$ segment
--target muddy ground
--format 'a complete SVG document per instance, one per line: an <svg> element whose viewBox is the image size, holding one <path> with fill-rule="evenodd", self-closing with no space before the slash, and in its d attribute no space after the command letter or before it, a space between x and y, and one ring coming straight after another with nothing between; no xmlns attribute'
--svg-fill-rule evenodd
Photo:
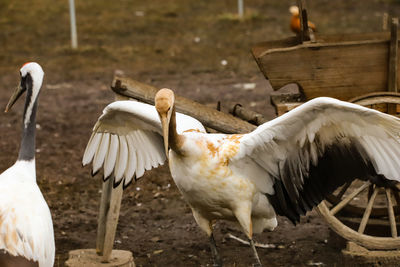
<svg viewBox="0 0 400 267"><path fill-rule="evenodd" d="M288 7L296 1L262 0L245 1L245 17L241 21L236 18L236 0L204 1L187 0L167 1L162 0L140 1L116 0L76 1L79 48L75 50L70 49L69 30L68 1L36 0L2 0L0 4L0 107L4 107L19 78L18 69L25 61L38 61L46 72L39 108L37 140L37 166L38 182L49 205L53 216L57 253L55 266L63 266L69 250L83 248L94 248L102 177L90 177L90 168L81 168L81 157L93 125L104 107L113 100L114 96L109 87L115 70L121 70L128 76L158 87L170 87L180 94L211 106L221 100L223 107L238 102L272 119L275 115L268 96L272 90L258 69L249 50L256 42L290 37ZM211 264L208 240L196 225L189 209L182 199L170 176L167 166L149 172L135 184L125 189L115 244L115 248L133 251L137 266L206 266ZM260 243L273 243L281 248L259 250L261 261L267 266L341 266L341 248L329 242L329 231L325 223L315 212L311 212L296 228L284 218L279 218L279 225L273 233L266 232L255 237ZM400 2L396 0L330 1L329 0L309 1L309 18L317 24L318 31L326 34L381 31L383 13L400 14ZM0 114L0 170L4 170L16 160L19 143L21 117L23 105L21 100L9 114ZM252 262L251 249L225 237L229 233L244 237L226 222L219 222L216 227L216 240L226 266L249 266ZM255 89L243 90L242 83L255 83Z"/></svg>

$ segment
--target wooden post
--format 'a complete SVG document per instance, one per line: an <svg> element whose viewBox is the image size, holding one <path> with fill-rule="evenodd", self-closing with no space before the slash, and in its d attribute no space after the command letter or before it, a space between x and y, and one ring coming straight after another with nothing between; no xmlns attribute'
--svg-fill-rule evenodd
<svg viewBox="0 0 400 267"><path fill-rule="evenodd" d="M301 30L300 34L300 38L301 44L302 42L310 40L309 36L308 21L307 15L306 6L305 0L297 0L297 4L299 9L300 27Z"/></svg>
<svg viewBox="0 0 400 267"><path fill-rule="evenodd" d="M238 0L238 16L241 20L244 16L244 0Z"/></svg>
<svg viewBox="0 0 400 267"><path fill-rule="evenodd" d="M399 22L398 18L392 18L391 25L391 31L390 50L389 61L388 82L388 87L389 91L393 92L397 92L397 75L398 67L397 69L398 53L398 44L399 40L398 35L398 28Z"/></svg>
<svg viewBox="0 0 400 267"><path fill-rule="evenodd" d="M122 184L115 188L113 188L113 182L114 176L111 176L107 181L103 182L102 189L102 193L100 203L99 213L97 234L96 245L96 253L101 256L101 262L109 262L111 254L112 253L116 230L118 222L123 190ZM117 95L116 94L115 100L125 100L129 98Z"/></svg>
<svg viewBox="0 0 400 267"><path fill-rule="evenodd" d="M113 181L114 177L110 177L107 181L103 183L102 190L98 223L98 227L96 245L96 253L102 257L102 262L108 262L112 251L117 227L120 209L123 191L123 187L121 183L117 188L113 188Z"/></svg>
<svg viewBox="0 0 400 267"><path fill-rule="evenodd" d="M75 5L74 0L69 0L70 21L71 39L71 45L73 49L77 49L78 47L77 35L76 22L75 9Z"/></svg>
<svg viewBox="0 0 400 267"><path fill-rule="evenodd" d="M99 213L97 234L96 245L96 253L102 257L102 262L109 262L112 251L115 238L115 235L118 222L123 190L122 184L115 188L113 188L113 182L114 176L111 176L107 181L103 182L102 189L102 193L100 203ZM115 100L126 100L130 98L116 94Z"/></svg>
<svg viewBox="0 0 400 267"><path fill-rule="evenodd" d="M398 40L399 42L398 33L398 26L399 22L398 18L392 18L391 23L391 34L389 54L388 80L388 91L393 92L397 92L398 88L397 87L398 69L397 65L398 59ZM391 114L396 114L396 105L390 104L388 106L388 113Z"/></svg>
<svg viewBox="0 0 400 267"><path fill-rule="evenodd" d="M247 133L255 129L256 126L233 116L219 111L178 95L176 95L175 98L176 107L177 111L193 117L202 122L205 126L213 129L219 132L226 133ZM154 99L155 95L159 89L149 85L124 77L115 77L112 86L112 90L118 94L135 99L148 104L154 104Z"/></svg>

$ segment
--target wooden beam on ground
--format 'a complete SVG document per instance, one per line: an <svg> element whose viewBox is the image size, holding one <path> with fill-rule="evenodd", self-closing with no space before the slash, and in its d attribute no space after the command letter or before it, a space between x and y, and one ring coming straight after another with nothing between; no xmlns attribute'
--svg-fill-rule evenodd
<svg viewBox="0 0 400 267"><path fill-rule="evenodd" d="M257 128L254 125L228 114L219 111L178 95L175 95L175 102L177 111L193 117L197 119L207 127L211 128L219 132L226 133L247 133ZM152 86L134 80L129 78L116 76L113 81L111 88L117 94L132 98L148 104L154 105L154 98L159 89Z"/></svg>

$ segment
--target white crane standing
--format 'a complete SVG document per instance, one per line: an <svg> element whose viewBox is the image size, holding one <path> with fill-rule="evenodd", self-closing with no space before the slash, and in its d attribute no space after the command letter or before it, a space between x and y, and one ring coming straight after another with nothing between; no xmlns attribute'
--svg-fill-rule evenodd
<svg viewBox="0 0 400 267"><path fill-rule="evenodd" d="M93 162L93 172L97 172L103 165L105 178L114 173L116 185L123 181L125 187L132 181L132 177L139 178L144 172L163 163L168 155L171 174L178 188L191 208L196 222L209 236L214 265L221 266L222 262L217 250L213 236L212 222L221 219L231 220L239 224L249 239L257 265L261 265L253 240L253 233L258 233L266 229L272 231L277 225L276 214L287 216L294 223L299 221L299 217L314 207L336 188L356 178L366 179L389 186L400 179L400 119L371 109L329 98L317 98L279 117L260 126L249 134L207 134L201 124L195 119L175 112L174 93L168 89L160 89L155 98L155 107L132 101L118 101L107 106L95 125L83 157L83 165Z"/></svg>
<svg viewBox="0 0 400 267"><path fill-rule="evenodd" d="M53 266L55 254L55 248L53 227L50 210L36 182L35 153L36 114L38 102L38 98L43 79L44 73L39 64L32 62L23 65L20 70L21 80L19 85L10 99L5 110L7 113L20 96L26 91L27 94L23 116L22 138L18 158L15 164L0 174L0 266L30 266L49 267Z"/></svg>

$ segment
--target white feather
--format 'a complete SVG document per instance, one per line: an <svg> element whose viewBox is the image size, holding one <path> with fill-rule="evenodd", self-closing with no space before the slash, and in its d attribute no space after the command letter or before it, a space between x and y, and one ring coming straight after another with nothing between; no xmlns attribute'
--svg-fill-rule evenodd
<svg viewBox="0 0 400 267"><path fill-rule="evenodd" d="M138 131L132 132L133 142L136 149L136 156L137 162L136 177L139 178L144 175L145 169L145 159L146 155L145 153L145 149L139 137Z"/></svg>
<svg viewBox="0 0 400 267"><path fill-rule="evenodd" d="M132 142L132 138L131 135L127 135L126 137L128 149L128 158L127 167L124 174L125 180L124 179L125 186L130 183L135 173L137 161L136 156L136 150Z"/></svg>
<svg viewBox="0 0 400 267"><path fill-rule="evenodd" d="M122 178L124 174L125 169L127 165L128 157L128 149L125 137L123 136L119 136L119 148L118 161L117 159L114 175L115 173L115 182L118 183Z"/></svg>
<svg viewBox="0 0 400 267"><path fill-rule="evenodd" d="M400 140L399 136L400 126L400 119L368 108L326 97L314 99L287 113L260 126L255 130L242 138L239 151L232 161L236 161L248 156L258 161L269 172L276 161L286 158L288 152L301 149L304 145L306 140L310 143L310 154L303 155L310 160L302 160L305 170L308 170L308 163L317 164L319 154L324 152L326 146L338 141L338 137L345 136L355 138L359 141L367 151L371 161L379 173L384 174L389 179L400 180L400 171L398 167L398 153L392 151L400 151ZM317 148L314 141L317 134L321 144ZM257 159L264 156L263 160Z"/></svg>
<svg viewBox="0 0 400 267"><path fill-rule="evenodd" d="M110 136L110 134L108 133L104 133L102 136L101 140L94 157L93 164L93 173L96 173L102 166L107 152L109 148Z"/></svg>
<svg viewBox="0 0 400 267"><path fill-rule="evenodd" d="M108 151L107 152L107 156L105 160L104 167L104 178L108 178L112 173L115 167L118 155L119 143L118 136L114 134L111 134L111 139Z"/></svg>
<svg viewBox="0 0 400 267"><path fill-rule="evenodd" d="M125 179L124 184L128 184L135 173L137 178L141 177L145 171L163 164L166 158L163 146L161 123L157 112L154 106L134 101L118 101L106 106L93 129L94 136L89 141L84 154L82 162L85 165L93 161L93 169L95 173L104 164L104 176L107 177L114 171L120 180L123 176ZM203 126L197 119L178 113L176 115L178 127L177 131L181 133L188 130L194 129L202 132L206 132ZM125 146L118 143L114 136L125 136L127 146L125 152ZM108 147L105 139L106 134L111 135ZM127 160L123 158L119 160L120 155L127 155Z"/></svg>
<svg viewBox="0 0 400 267"><path fill-rule="evenodd" d="M93 132L91 136L87 146L85 150L82 162L83 166L85 166L91 162L94 156L97 149L99 143L101 139L101 134L100 134Z"/></svg>

